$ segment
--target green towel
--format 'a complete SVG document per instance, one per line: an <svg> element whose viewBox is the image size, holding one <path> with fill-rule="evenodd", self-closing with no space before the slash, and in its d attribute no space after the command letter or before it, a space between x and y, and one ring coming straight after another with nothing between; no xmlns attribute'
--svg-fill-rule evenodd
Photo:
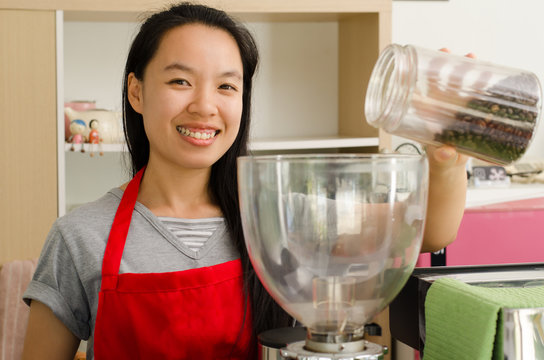
<svg viewBox="0 0 544 360"><path fill-rule="evenodd" d="M423 360L483 360L498 359L503 360L503 328L501 308L523 308L544 307L544 286L524 288L515 287L501 288L480 287L472 285L450 278L440 278L432 284L427 294L425 302L425 316L426 336Z"/></svg>

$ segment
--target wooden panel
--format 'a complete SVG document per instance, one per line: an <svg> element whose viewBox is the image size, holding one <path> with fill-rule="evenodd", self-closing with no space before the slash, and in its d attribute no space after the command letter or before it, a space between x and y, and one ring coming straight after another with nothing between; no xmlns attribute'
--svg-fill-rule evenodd
<svg viewBox="0 0 544 360"><path fill-rule="evenodd" d="M380 52L387 46L392 43L392 15L391 11L382 11L379 15L379 50ZM386 132L380 129L379 133L379 137L380 149L392 150L392 136Z"/></svg>
<svg viewBox="0 0 544 360"><path fill-rule="evenodd" d="M380 137L380 148L390 145L390 136L369 125L366 121L364 115L364 105L367 85L373 68L380 53L391 41L391 11L353 15L344 19L339 22L339 136L367 136Z"/></svg>
<svg viewBox="0 0 544 360"><path fill-rule="evenodd" d="M322 13L327 12L331 13L352 12L367 12L390 11L392 6L390 0L296 0L203 0L201 3L231 11L244 13L277 12L281 13L294 12ZM28 9L94 11L104 11L139 12L160 9L173 2L169 0L118 0L114 1L108 0L24 0L0 0L0 8L9 9Z"/></svg>
<svg viewBox="0 0 544 360"><path fill-rule="evenodd" d="M274 12L270 11L255 12L245 11L240 8L233 9L230 5L222 8L237 19L244 22L267 22L271 23L276 22L335 22L353 14L350 12L312 12L310 10L295 12L285 12L280 9L275 9ZM145 18L145 14L149 12L144 10L140 11L107 11L85 10L64 10L64 21L117 22L139 22ZM150 10L159 9L162 7L154 7ZM366 12L362 10L358 12Z"/></svg>
<svg viewBox="0 0 544 360"><path fill-rule="evenodd" d="M55 31L55 11L46 11L0 10L0 103L0 162L2 169L0 180L0 263L15 259L24 259L38 256L48 231L57 214L56 98Z"/></svg>
<svg viewBox="0 0 544 360"><path fill-rule="evenodd" d="M339 97L338 101L339 111L339 136L378 136L378 131L367 124L364 118L364 99L369 78L374 65L379 53L379 13L358 14L343 20L339 24Z"/></svg>

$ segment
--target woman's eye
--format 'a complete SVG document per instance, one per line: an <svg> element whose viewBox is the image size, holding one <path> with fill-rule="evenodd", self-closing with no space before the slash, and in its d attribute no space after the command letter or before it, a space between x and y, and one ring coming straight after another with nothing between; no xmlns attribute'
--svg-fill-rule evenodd
<svg viewBox="0 0 544 360"><path fill-rule="evenodd" d="M169 82L171 84L186 86L189 85L188 81L184 79L174 79Z"/></svg>
<svg viewBox="0 0 544 360"><path fill-rule="evenodd" d="M226 90L232 90L237 91L237 88L229 84L223 84L219 86L219 89Z"/></svg>

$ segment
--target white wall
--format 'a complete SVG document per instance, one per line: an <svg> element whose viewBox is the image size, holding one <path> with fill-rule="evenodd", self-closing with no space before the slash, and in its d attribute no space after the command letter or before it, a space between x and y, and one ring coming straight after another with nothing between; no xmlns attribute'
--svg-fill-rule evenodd
<svg viewBox="0 0 544 360"><path fill-rule="evenodd" d="M101 22L64 22L64 89L65 101L91 100L96 102L96 107L110 110L121 111L121 94L123 75L126 58L130 44L137 31L137 24L133 23Z"/></svg>
<svg viewBox="0 0 544 360"><path fill-rule="evenodd" d="M317 136L337 135L338 130L338 58L337 49L338 25L335 21L314 23L251 23L247 24L257 40L261 58L255 81L251 136L258 137ZM64 101L85 100L95 101L97 108L121 111L121 91L124 66L130 44L138 29L138 23L66 21L64 25ZM66 201L68 209L97 198L111 188L128 179L127 170L119 162L120 154L107 154L101 157L78 153L67 153L66 160ZM96 174L109 174L98 179L88 175L89 171Z"/></svg>
<svg viewBox="0 0 544 360"><path fill-rule="evenodd" d="M337 73L338 61L337 47L338 25L334 22L321 22L319 23L247 23L248 27L255 36L260 53L260 64L256 75L253 106L252 135L259 137L310 136L337 135L338 98L338 77ZM121 89L124 66L129 46L138 28L137 23L95 22L82 22L66 21L64 27L64 51L65 101L94 100L98 108L121 111Z"/></svg>
<svg viewBox="0 0 544 360"><path fill-rule="evenodd" d="M108 22L64 22L64 101L87 100L95 101L98 108L121 111L121 92L124 67L129 46L136 30L136 24ZM88 153L83 154L79 152L66 152L65 157L65 195L67 211L81 204L97 199L110 189L119 185L129 179L128 170L119 159L125 154L117 153L106 153L102 156L95 155L92 159Z"/></svg>
<svg viewBox="0 0 544 360"><path fill-rule="evenodd" d="M395 44L412 44L435 49L447 47L454 53L463 55L471 51L479 58L499 64L529 70L535 73L544 85L544 2L540 0L451 0L447 1L393 1L393 26L392 39ZM544 158L544 126L540 124L535 137L524 158Z"/></svg>

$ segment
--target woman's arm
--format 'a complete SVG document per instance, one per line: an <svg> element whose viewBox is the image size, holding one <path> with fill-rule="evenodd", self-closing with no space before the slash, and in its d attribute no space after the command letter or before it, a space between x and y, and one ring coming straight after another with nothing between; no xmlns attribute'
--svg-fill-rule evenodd
<svg viewBox="0 0 544 360"><path fill-rule="evenodd" d="M421 252L432 252L440 250L455 240L463 216L466 197L467 179L466 168L467 156L459 154L455 149L449 146L443 146L439 147L427 146L427 152L430 169L430 177L427 214L423 243Z"/></svg>
<svg viewBox="0 0 544 360"><path fill-rule="evenodd" d="M22 359L61 359L72 360L78 348L80 341L53 313L50 308L38 301L33 300L31 303L29 320L26 334Z"/></svg>

